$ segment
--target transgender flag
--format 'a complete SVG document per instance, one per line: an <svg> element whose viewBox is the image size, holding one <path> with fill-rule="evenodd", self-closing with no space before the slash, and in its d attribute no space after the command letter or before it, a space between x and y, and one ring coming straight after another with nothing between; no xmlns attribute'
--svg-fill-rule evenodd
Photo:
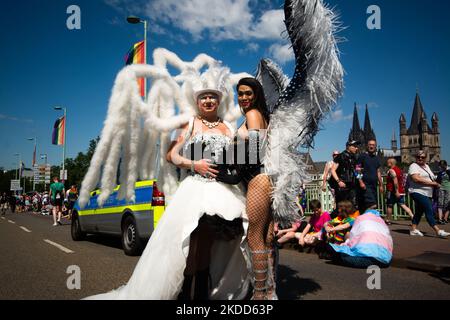
<svg viewBox="0 0 450 320"><path fill-rule="evenodd" d="M135 64L144 64L145 62L145 43L146 42L142 41L132 45L134 46L130 49L125 58L126 62L126 65ZM141 97L145 97L145 79L143 78L138 78L138 84L140 89L140 93Z"/></svg>
<svg viewBox="0 0 450 320"><path fill-rule="evenodd" d="M52 135L52 144L57 145L63 145L65 141L64 137L65 127L65 116L62 117L57 119L55 122Z"/></svg>

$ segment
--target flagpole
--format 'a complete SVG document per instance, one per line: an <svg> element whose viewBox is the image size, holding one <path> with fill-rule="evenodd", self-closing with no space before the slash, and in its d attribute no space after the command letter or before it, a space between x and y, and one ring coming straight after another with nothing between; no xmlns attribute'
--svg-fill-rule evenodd
<svg viewBox="0 0 450 320"><path fill-rule="evenodd" d="M35 138L29 138L26 140L34 140L34 148L32 162L33 180L33 191L35 191L35 162L37 147L37 137L33 137Z"/></svg>
<svg viewBox="0 0 450 320"><path fill-rule="evenodd" d="M59 107L54 107L55 110L63 110L64 112L64 119L63 138L63 153L62 172L62 182L64 185L65 179L65 163L66 145L66 135L67 117L67 108L65 107L61 107L57 106Z"/></svg>
<svg viewBox="0 0 450 320"><path fill-rule="evenodd" d="M67 112L65 107L63 107L64 113L64 127L63 138L64 136L63 143L63 159L62 168L63 172L62 179L61 178L63 185L65 182L65 164L66 146L66 135L67 117Z"/></svg>
<svg viewBox="0 0 450 320"><path fill-rule="evenodd" d="M147 20L144 20L144 64L147 64ZM144 101L147 102L147 77L145 77L144 80Z"/></svg>

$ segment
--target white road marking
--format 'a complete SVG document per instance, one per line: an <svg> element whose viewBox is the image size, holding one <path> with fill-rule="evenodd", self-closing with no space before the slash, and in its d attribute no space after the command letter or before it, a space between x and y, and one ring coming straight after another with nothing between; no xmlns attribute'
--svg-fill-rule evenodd
<svg viewBox="0 0 450 320"><path fill-rule="evenodd" d="M4 220L6 220L6 218L4 217L1 218Z"/></svg>
<svg viewBox="0 0 450 320"><path fill-rule="evenodd" d="M30 233L32 231L26 228L27 227L20 226L20 228L26 232Z"/></svg>
<svg viewBox="0 0 450 320"><path fill-rule="evenodd" d="M8 220L9 223L15 224L15 222L11 220Z"/></svg>
<svg viewBox="0 0 450 320"><path fill-rule="evenodd" d="M56 247L62 251L66 253L73 253L75 252L59 244L47 239L44 239L44 243L45 242Z"/></svg>

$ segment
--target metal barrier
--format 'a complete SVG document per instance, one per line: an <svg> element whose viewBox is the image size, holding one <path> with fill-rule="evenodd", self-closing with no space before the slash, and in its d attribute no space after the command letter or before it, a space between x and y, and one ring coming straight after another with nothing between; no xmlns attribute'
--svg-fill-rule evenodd
<svg viewBox="0 0 450 320"><path fill-rule="evenodd" d="M305 215L312 215L312 212L309 207L309 201L313 199L317 199L321 202L323 210L329 212L333 211L334 207L334 197L329 188L325 191L321 191L321 180L316 183L305 184L306 198L306 204ZM377 192L378 209L382 215L385 215L386 206L386 202L385 193L381 194L378 189ZM410 217L398 204L393 207L393 219L396 220ZM405 196L405 204L411 209L414 214L415 208L414 203L408 193ZM383 176L384 185L384 189L386 192L386 182Z"/></svg>

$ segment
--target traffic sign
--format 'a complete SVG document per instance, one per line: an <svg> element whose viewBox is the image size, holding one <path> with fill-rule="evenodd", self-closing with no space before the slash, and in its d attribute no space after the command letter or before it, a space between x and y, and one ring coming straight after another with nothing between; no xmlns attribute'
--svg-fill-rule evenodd
<svg viewBox="0 0 450 320"><path fill-rule="evenodd" d="M64 170L64 176L63 174L63 170L60 170L60 180L67 180L67 170Z"/></svg>
<svg viewBox="0 0 450 320"><path fill-rule="evenodd" d="M10 190L13 191L18 191L22 190L22 187L20 185L20 179L16 180L11 180L11 186Z"/></svg>

